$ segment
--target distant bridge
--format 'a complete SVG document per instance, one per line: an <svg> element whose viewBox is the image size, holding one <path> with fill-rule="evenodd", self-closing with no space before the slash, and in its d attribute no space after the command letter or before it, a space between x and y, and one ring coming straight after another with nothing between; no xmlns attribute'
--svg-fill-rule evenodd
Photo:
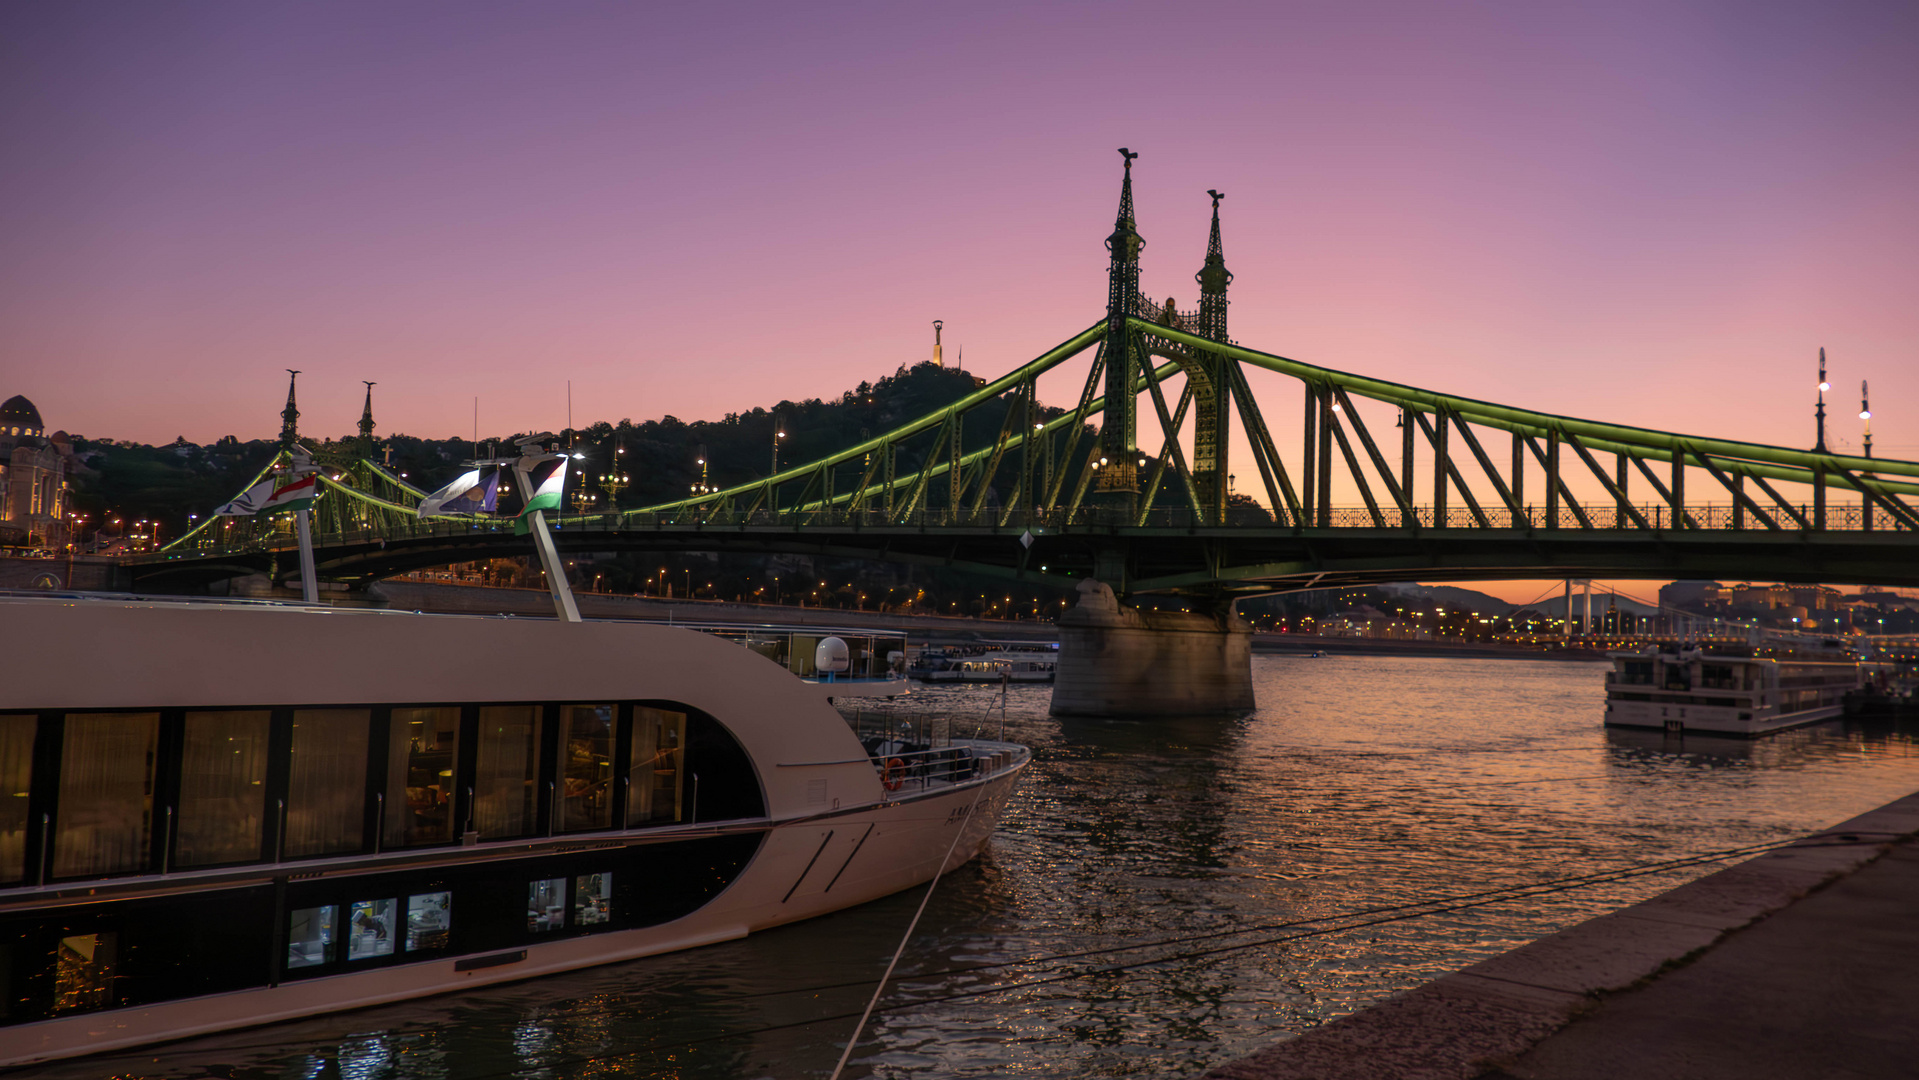
<svg viewBox="0 0 1919 1080"><path fill-rule="evenodd" d="M1122 593L1177 593L1218 602L1253 593L1412 579L1735 577L1783 581L1919 585L1919 463L1817 450L1806 451L1590 421L1442 394L1296 361L1236 344L1227 334L1227 285L1216 193L1196 312L1155 304L1141 293L1129 158L1113 235L1107 311L1099 322L961 400L836 454L693 498L615 513L554 518L561 551L708 551L790 553L922 563L1061 588L1094 577ZM355 582L452 562L528 553L528 543L499 518L416 518L422 491L365 459L330 469L315 511L320 576ZM214 519L160 551L125 560L137 586L292 570L294 539L284 519ZM1039 405L1037 379L1089 350L1094 354L1074 407L1050 416ZM1229 436L1236 421L1249 447L1265 508L1230 499ZM1298 410L1302 438L1283 454L1265 419L1279 408ZM1248 370L1289 376L1299 395L1253 395ZM992 444L964 450L965 424L986 414L999 416ZM1336 478L1358 494L1360 505L1332 505ZM1142 410L1158 448L1139 445ZM1575 498L1572 480L1601 498Z"/></svg>

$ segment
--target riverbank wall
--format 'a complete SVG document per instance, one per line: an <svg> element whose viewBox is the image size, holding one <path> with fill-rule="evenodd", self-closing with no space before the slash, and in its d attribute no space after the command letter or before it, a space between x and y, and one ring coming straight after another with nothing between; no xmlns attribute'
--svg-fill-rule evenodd
<svg viewBox="0 0 1919 1080"><path fill-rule="evenodd" d="M1919 1040L1919 920L1919 794L1914 794L1620 911L1593 919L1431 982L1205 1074L1208 1080L1583 1080L1627 1076L1683 1076L1708 1080L1773 1076L1908 1076Z"/></svg>

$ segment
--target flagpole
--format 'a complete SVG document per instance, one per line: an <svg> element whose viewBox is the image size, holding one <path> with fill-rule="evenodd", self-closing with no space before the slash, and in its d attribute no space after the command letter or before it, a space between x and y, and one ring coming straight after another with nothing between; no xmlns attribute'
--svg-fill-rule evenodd
<svg viewBox="0 0 1919 1080"><path fill-rule="evenodd" d="M302 592L303 600L312 605L318 602L317 581L309 509L300 509L296 514Z"/></svg>
<svg viewBox="0 0 1919 1080"><path fill-rule="evenodd" d="M535 510L529 515L532 535L542 563L559 618L566 622L578 623L582 621L570 584L559 559L542 510Z"/></svg>
<svg viewBox="0 0 1919 1080"><path fill-rule="evenodd" d="M312 539L310 508L303 507L296 512L296 531L298 540L302 595L303 601L310 604L318 604L318 585ZM295 452L290 452L288 474L296 480L316 473L320 470L312 464L309 455L296 445Z"/></svg>
<svg viewBox="0 0 1919 1080"><path fill-rule="evenodd" d="M543 509L533 509L526 515L554 602L557 616L564 622L578 623L582 621L577 604L547 525ZM523 499L530 504L536 493L525 470L515 467L512 472ZM523 457L536 452L531 444L534 440L527 440L522 446ZM567 468L569 463L563 460L561 468Z"/></svg>

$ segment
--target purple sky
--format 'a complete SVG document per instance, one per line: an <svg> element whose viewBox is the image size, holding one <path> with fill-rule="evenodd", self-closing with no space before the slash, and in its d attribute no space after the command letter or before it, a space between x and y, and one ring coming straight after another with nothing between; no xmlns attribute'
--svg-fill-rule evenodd
<svg viewBox="0 0 1919 1080"><path fill-rule="evenodd" d="M926 356L934 317L975 374L999 375L1100 318L1120 144L1133 148L1147 292L1193 306L1211 186L1223 189L1234 337L1255 348L1434 389L1601 420L1791 445L1809 445L1814 357L1822 344L1832 357L1834 446L1856 448L1858 380L1873 380L1877 454L1919 458L1918 9L1905 5L797 4L17 4L0 11L0 395L26 393L55 428L142 441L272 435L289 367L302 369L303 429L322 436L349 433L371 378L382 432L468 435L475 394L485 432L561 426L571 378L575 420L702 417L841 390ZM1273 379L1271 411L1296 424L1297 387ZM1070 378L1042 394L1064 404Z"/></svg>

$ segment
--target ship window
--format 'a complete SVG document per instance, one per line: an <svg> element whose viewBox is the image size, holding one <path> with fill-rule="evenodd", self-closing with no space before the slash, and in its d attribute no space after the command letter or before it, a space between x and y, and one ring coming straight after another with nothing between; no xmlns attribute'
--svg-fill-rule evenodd
<svg viewBox="0 0 1919 1080"><path fill-rule="evenodd" d="M560 929L564 926L566 901L566 880L562 878L533 880L528 886L527 926L528 932L546 932Z"/></svg>
<svg viewBox="0 0 1919 1080"><path fill-rule="evenodd" d="M68 713L65 718L53 874L65 878L147 870L149 866L155 762L159 721L158 713Z"/></svg>
<svg viewBox="0 0 1919 1080"><path fill-rule="evenodd" d="M355 901L350 905L348 923L345 932L348 945L347 960L352 961L391 955L394 950L393 917L397 902L393 899Z"/></svg>
<svg viewBox="0 0 1919 1080"><path fill-rule="evenodd" d="M264 809L269 711L256 710L225 712L187 712L185 719L175 860L182 866L218 865L259 859Z"/></svg>
<svg viewBox="0 0 1919 1080"><path fill-rule="evenodd" d="M26 877L25 847L29 818L29 801L32 758L38 717L31 714L0 715L0 882L18 882Z"/></svg>
<svg viewBox="0 0 1919 1080"><path fill-rule="evenodd" d="M414 895L409 898L405 947L408 952L443 949L449 945L451 922L451 893L446 890L432 893Z"/></svg>
<svg viewBox="0 0 1919 1080"><path fill-rule="evenodd" d="M509 838L530 834L534 829L539 760L540 708L532 705L487 706L480 708L474 820L481 839Z"/></svg>
<svg viewBox="0 0 1919 1080"><path fill-rule="evenodd" d="M562 791L560 830L565 831L608 829L612 823L611 791L615 708L610 705L570 705L561 707Z"/></svg>
<svg viewBox="0 0 1919 1080"><path fill-rule="evenodd" d="M389 773L384 810L385 817L384 844L390 848L447 842L453 839L453 791L460 709L452 705L420 708L396 708L391 711Z"/></svg>
<svg viewBox="0 0 1919 1080"><path fill-rule="evenodd" d="M116 962L117 935L112 932L63 937L56 948L53 1013L101 1009L111 1005Z"/></svg>
<svg viewBox="0 0 1919 1080"><path fill-rule="evenodd" d="M293 712L285 832L286 855L294 857L359 851L363 846L366 764L370 711L365 709L314 709Z"/></svg>
<svg viewBox="0 0 1919 1080"><path fill-rule="evenodd" d="M681 821L681 782L687 718L685 713L641 706L634 708L627 827L649 824Z"/></svg>
<svg viewBox="0 0 1919 1080"><path fill-rule="evenodd" d="M334 904L319 907L299 909L291 913L289 922L287 968L292 969L324 965L332 962L336 956L335 922L338 909Z"/></svg>
<svg viewBox="0 0 1919 1080"><path fill-rule="evenodd" d="M597 873L578 876L575 881L574 898L574 922L576 926L582 926L607 923L611 917L612 873Z"/></svg>

